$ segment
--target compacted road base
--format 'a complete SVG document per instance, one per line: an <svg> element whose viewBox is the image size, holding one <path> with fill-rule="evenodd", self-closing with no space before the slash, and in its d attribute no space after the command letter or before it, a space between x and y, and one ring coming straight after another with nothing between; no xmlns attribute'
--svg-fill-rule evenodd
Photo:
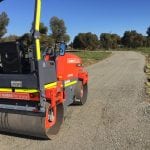
<svg viewBox="0 0 150 150"><path fill-rule="evenodd" d="M89 72L90 79L89 86L89 94L87 103L83 107L77 106L72 106L68 107L64 123L61 130L58 135L57 138L51 141L49 140L31 139L27 138L0 134L0 149L3 150L23 150L21 149L30 150L150 150L150 103L148 99L144 93L144 86L145 76L143 72L143 68L145 61L144 56L138 53L134 52L115 52L111 57L106 59L103 61L89 67L87 69Z"/></svg>

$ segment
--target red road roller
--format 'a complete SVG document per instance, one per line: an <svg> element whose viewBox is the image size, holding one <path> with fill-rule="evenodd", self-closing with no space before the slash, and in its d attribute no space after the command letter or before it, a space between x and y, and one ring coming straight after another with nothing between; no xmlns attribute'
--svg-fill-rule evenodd
<svg viewBox="0 0 150 150"><path fill-rule="evenodd" d="M34 25L31 36L33 43L30 48L23 45L23 42L19 41L5 42L0 42L0 131L7 133L12 133L42 138L51 139L57 134L60 128L63 121L64 115L64 107L65 107L73 103L77 104L82 105L86 102L87 98L88 88L88 74L83 67L81 59L75 55L70 53L66 52L66 44L60 41L59 46L57 53L56 51L47 50L45 54L41 56L40 36L39 29L41 9L41 0L35 0L35 6Z"/></svg>

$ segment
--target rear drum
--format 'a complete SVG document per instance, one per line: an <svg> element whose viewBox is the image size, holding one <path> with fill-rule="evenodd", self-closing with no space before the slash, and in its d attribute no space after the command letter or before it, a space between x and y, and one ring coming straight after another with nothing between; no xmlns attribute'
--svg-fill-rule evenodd
<svg viewBox="0 0 150 150"><path fill-rule="evenodd" d="M31 115L23 113L19 114L18 112L16 113L9 111L5 110L1 111L0 109L0 131L3 131L7 133L13 133L18 134L25 135L33 137L37 137L47 139L52 139L55 137L59 130L63 121L64 113L64 108L63 104L58 104L60 105L57 105L54 111L54 119L53 121L49 121L49 109L46 110L45 116L41 116L37 114L36 115L32 114Z"/></svg>

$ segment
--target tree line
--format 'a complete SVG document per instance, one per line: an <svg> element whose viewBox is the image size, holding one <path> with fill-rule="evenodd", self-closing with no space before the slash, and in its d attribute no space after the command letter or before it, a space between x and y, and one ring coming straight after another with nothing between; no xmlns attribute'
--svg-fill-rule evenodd
<svg viewBox="0 0 150 150"><path fill-rule="evenodd" d="M80 49L82 50L89 49L87 50L105 49L110 50L108 49L127 48L150 47L150 27L148 27L146 32L148 36L145 36L135 30L127 31L125 31L122 37L117 34L113 33L101 33L98 38L98 36L97 35L90 32L86 33L80 33L74 38L73 42L71 42L70 46L76 49ZM49 46L51 46L56 43L61 41L65 41L67 44L70 40L70 36L67 33L67 28L63 19L59 19L59 18L54 16L50 19L49 23L49 27L45 26L41 21L40 26L40 31L41 35L40 37L42 45ZM30 34L28 33L23 34L25 35L19 36L14 35L4 36L7 32L7 27L9 24L10 20L6 12L2 12L0 15L0 42L6 41L10 41L18 39L24 40L28 43L30 43L31 42L29 38ZM51 33L48 33L49 29L51 30ZM33 27L33 22L32 25Z"/></svg>
<svg viewBox="0 0 150 150"><path fill-rule="evenodd" d="M65 25L65 23L63 19L59 19L59 18L55 16L51 18L49 22L49 27L45 26L45 25L42 21L40 24L40 36L41 44L45 46L51 46L58 42L65 41L63 42L67 42L66 43L70 41L70 37L67 33L67 29ZM30 45L32 41L31 40L31 35L30 33L26 33L20 36L14 35L7 35L6 37L7 29L7 28L10 22L10 20L6 12L2 12L0 15L0 42L5 42L17 40L21 40L25 42L28 45ZM32 23L31 26L31 32L34 24L35 23ZM51 33L48 33L49 29L51 30Z"/></svg>
<svg viewBox="0 0 150 150"><path fill-rule="evenodd" d="M99 37L97 35L90 32L88 33L79 33L74 39L72 46L77 49L88 49L92 50L99 49L103 49L110 50L108 49L126 48L131 48L146 47L150 47L150 27L148 27L147 32L147 36L144 36L136 31L137 30L125 31L122 37L116 34L108 33L101 33Z"/></svg>

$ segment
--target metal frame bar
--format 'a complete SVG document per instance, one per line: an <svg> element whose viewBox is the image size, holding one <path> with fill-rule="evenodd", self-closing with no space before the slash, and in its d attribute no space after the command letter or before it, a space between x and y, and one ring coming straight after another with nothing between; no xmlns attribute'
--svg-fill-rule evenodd
<svg viewBox="0 0 150 150"><path fill-rule="evenodd" d="M35 7L34 22L34 35L36 48L36 57L37 61L40 61L41 60L41 56L40 41L39 37L40 36L35 36L37 34L38 35L39 33L40 24L41 10L41 0L35 0Z"/></svg>

